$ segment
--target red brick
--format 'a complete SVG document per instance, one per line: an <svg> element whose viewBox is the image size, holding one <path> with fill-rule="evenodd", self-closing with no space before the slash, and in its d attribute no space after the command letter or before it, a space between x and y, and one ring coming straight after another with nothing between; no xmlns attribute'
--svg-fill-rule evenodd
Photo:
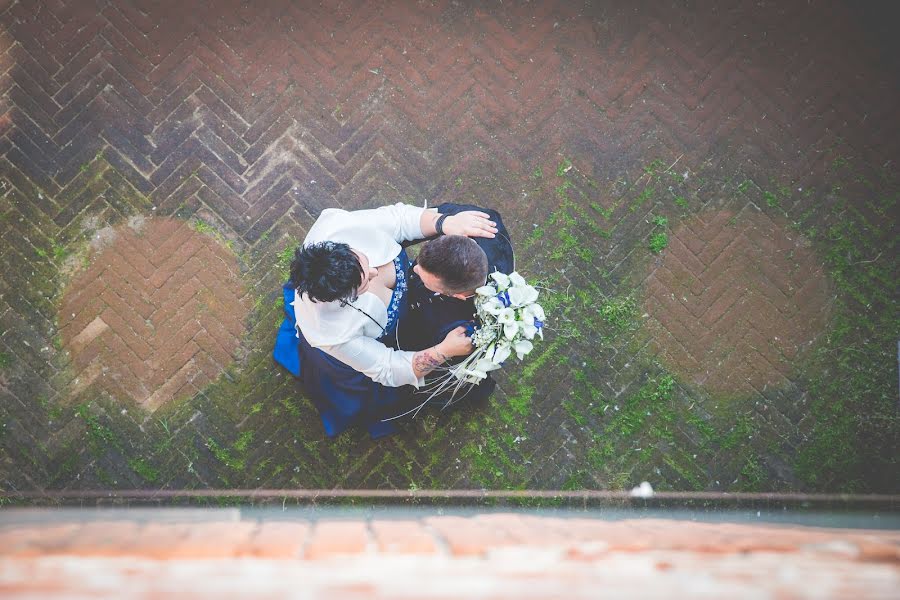
<svg viewBox="0 0 900 600"><path fill-rule="evenodd" d="M320 521L315 523L310 540L304 551L305 559L314 560L344 555L358 555L367 551L369 544L369 531L364 521Z"/></svg>
<svg viewBox="0 0 900 600"><path fill-rule="evenodd" d="M49 550L49 553L54 553L84 556L114 557L123 554L127 549L135 544L139 527L133 522L121 520L123 521L98 521L85 523L74 535L57 547Z"/></svg>
<svg viewBox="0 0 900 600"><path fill-rule="evenodd" d="M305 522L285 521L266 521L261 523L254 536L243 545L240 550L241 555L270 559L300 559L303 555L303 549L308 539L312 528L310 524Z"/></svg>
<svg viewBox="0 0 900 600"><path fill-rule="evenodd" d="M375 520L370 523L370 527L374 536L379 551L385 553L412 554L433 554L438 552L438 547L434 539L427 531L420 522L414 521Z"/></svg>
<svg viewBox="0 0 900 600"><path fill-rule="evenodd" d="M793 364L783 362L780 348L803 348L821 332L827 299L824 285L809 287L808 280L822 277L820 267L812 254L799 249L790 262L782 247L791 246L780 220L773 220L763 213L744 211L739 218L746 237L738 231L730 240L730 226L724 225L733 213L726 210L699 214L683 222L673 233L673 242L663 255L661 265L652 270L645 282L648 312L667 330L668 335L656 334L655 344L664 355L676 357L674 367L691 380L700 382L713 392L750 391L781 382L789 375ZM693 270L697 275L686 304L680 297L685 293L680 282L672 273L688 277ZM820 291L819 295L804 294L802 307L784 293L788 288ZM677 240L693 237L698 257ZM678 357L686 354L699 361L693 369ZM719 251L706 251L713 242L724 248ZM776 336L780 339L777 346L767 342ZM801 312L813 317L797 319ZM750 345L741 342L748 336ZM803 267L794 269L794 262Z"/></svg>
<svg viewBox="0 0 900 600"><path fill-rule="evenodd" d="M259 528L258 524L253 522L238 521L234 522L218 522L193 524L188 531L188 535L173 542L163 558L170 559L203 559L236 557L244 553Z"/></svg>
<svg viewBox="0 0 900 600"><path fill-rule="evenodd" d="M58 525L43 525L14 527L0 529L0 555L33 556L56 552L66 547L69 542L79 531L81 525L74 523L67 523Z"/></svg>
<svg viewBox="0 0 900 600"><path fill-rule="evenodd" d="M481 523L469 518L450 516L443 517L433 517L425 519L425 523L444 540L451 553L455 556L480 556L492 549L509 544L513 539L496 523Z"/></svg>

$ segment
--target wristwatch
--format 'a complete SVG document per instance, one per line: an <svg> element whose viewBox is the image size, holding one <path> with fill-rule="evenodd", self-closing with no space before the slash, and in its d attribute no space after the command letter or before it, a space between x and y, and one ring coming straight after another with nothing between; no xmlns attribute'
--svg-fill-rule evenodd
<svg viewBox="0 0 900 600"><path fill-rule="evenodd" d="M443 221L449 216L446 214L442 214L435 223L435 228L438 235L444 235L443 226Z"/></svg>

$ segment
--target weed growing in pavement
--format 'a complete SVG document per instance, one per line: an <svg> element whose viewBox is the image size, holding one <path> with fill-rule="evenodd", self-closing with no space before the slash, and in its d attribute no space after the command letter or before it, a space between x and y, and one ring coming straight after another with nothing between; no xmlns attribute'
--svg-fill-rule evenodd
<svg viewBox="0 0 900 600"><path fill-rule="evenodd" d="M656 232L650 235L648 244L650 251L655 254L661 253L668 245L668 235L664 232Z"/></svg>
<svg viewBox="0 0 900 600"><path fill-rule="evenodd" d="M290 265L294 257L294 254L298 244L290 240L286 247L277 254L276 267L281 275L281 281L287 281L290 276Z"/></svg>
<svg viewBox="0 0 900 600"><path fill-rule="evenodd" d="M618 330L624 330L632 325L637 312L637 303L634 298L630 296L616 298L608 300L601 305L599 311L600 316L607 324L611 325Z"/></svg>
<svg viewBox="0 0 900 600"><path fill-rule="evenodd" d="M230 250L234 252L234 244L231 240L227 239L216 229L213 226L199 218L195 218L191 223L192 228L199 233L210 236L218 242Z"/></svg>
<svg viewBox="0 0 900 600"><path fill-rule="evenodd" d="M653 216L652 223L655 229L651 234L648 243L649 248L653 254L658 254L668 246L668 237L666 231L665 231L668 225L668 219L663 216Z"/></svg>

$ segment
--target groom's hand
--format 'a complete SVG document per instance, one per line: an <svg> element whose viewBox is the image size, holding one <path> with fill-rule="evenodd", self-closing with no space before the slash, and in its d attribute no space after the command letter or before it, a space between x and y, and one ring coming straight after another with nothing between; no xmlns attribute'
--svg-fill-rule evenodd
<svg viewBox="0 0 900 600"><path fill-rule="evenodd" d="M446 217L442 227L444 234L449 235L461 235L469 237L479 237L492 238L496 236L497 230L496 223L490 219L490 215L480 211L465 211Z"/></svg>

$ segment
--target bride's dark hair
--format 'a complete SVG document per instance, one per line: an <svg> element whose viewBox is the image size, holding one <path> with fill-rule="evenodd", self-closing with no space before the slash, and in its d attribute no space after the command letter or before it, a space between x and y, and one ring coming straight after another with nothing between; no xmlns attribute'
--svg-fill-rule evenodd
<svg viewBox="0 0 900 600"><path fill-rule="evenodd" d="M312 301L330 302L337 300L351 301L355 299L357 288L361 285L364 275L359 259L347 243L319 242L297 248L290 266L290 283L302 294L307 294Z"/></svg>

